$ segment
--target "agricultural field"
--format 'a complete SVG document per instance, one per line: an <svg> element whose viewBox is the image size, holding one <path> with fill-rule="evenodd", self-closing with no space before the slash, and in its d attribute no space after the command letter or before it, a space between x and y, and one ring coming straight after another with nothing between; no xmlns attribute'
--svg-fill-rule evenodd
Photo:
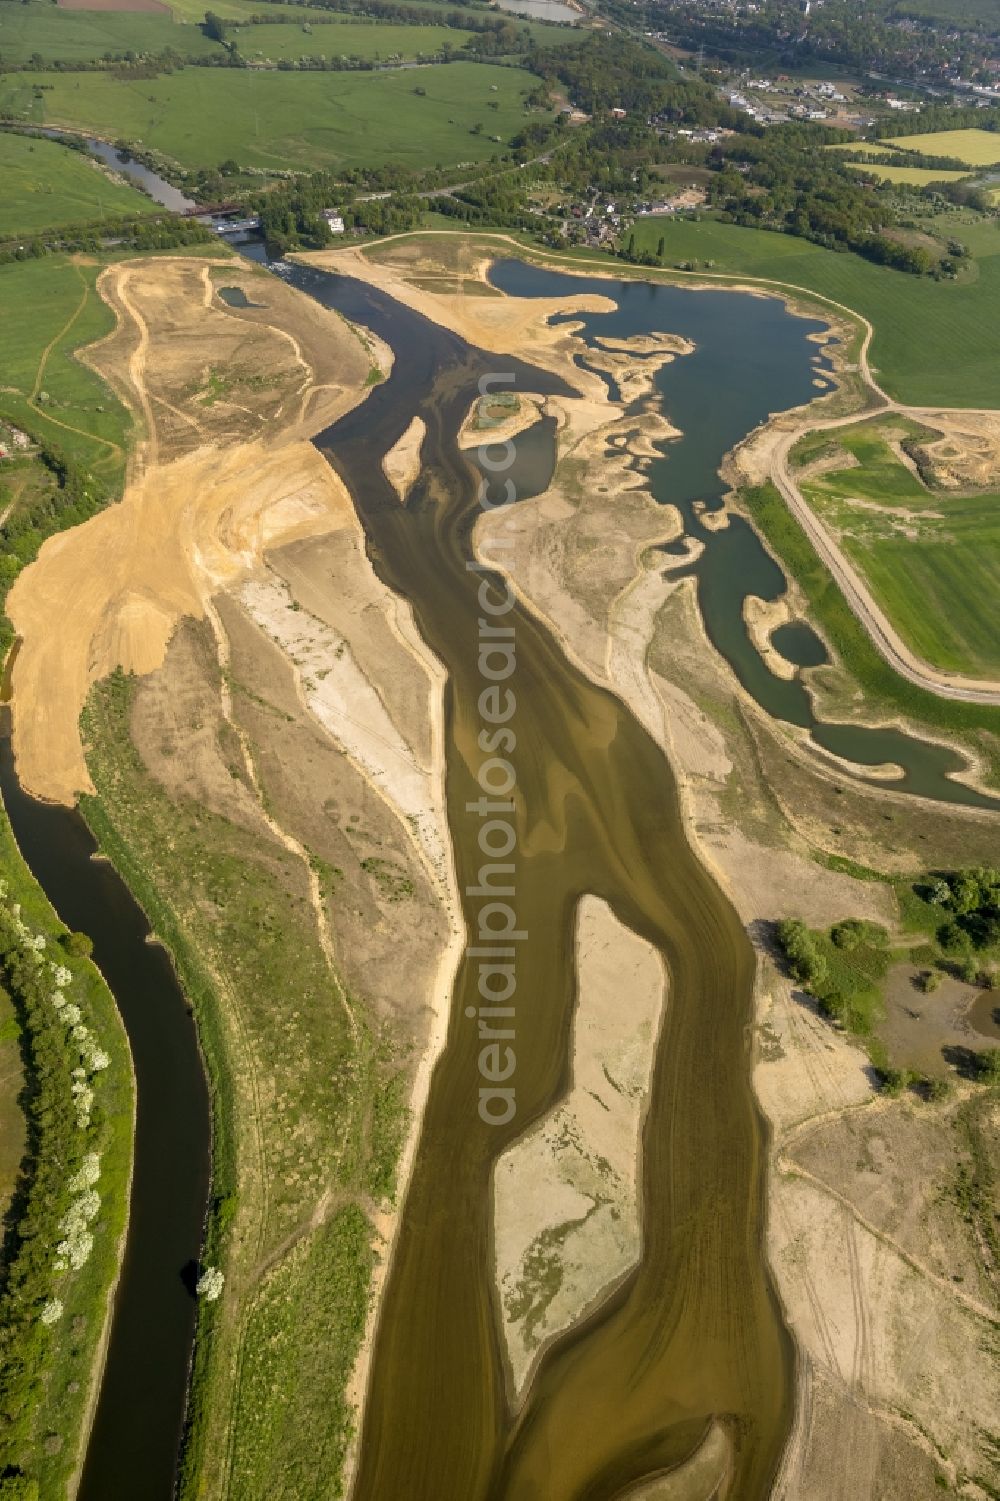
<svg viewBox="0 0 1000 1501"><path fill-rule="evenodd" d="M118 57L128 52L157 54L170 47L186 57L220 53L219 45L209 39L195 22L204 20L204 6L190 24L179 25L170 14L61 9L45 0L29 0L25 3L0 3L0 64L23 66L36 54L46 61L83 62L102 58L106 53Z"/></svg>
<svg viewBox="0 0 1000 1501"><path fill-rule="evenodd" d="M0 77L0 108L18 119L88 129L111 139L124 137L162 152L188 168L213 167L230 157L243 166L312 170L394 162L416 166L481 161L497 153L496 135L505 143L524 125L524 99L538 82L524 70L468 62L371 74L192 69L153 79L122 81L104 72L69 74L11 74Z"/></svg>
<svg viewBox="0 0 1000 1501"><path fill-rule="evenodd" d="M283 17L295 17L305 21L326 20L329 14L305 5L287 5L260 0L217 0L216 4L207 7L224 20L249 23L253 16L272 15L279 23ZM170 9L175 19L199 24L203 21L206 8L205 0L170 0ZM453 9L447 0L407 0L408 4L433 11ZM484 16L496 13L492 6L473 0L472 4L461 8Z"/></svg>
<svg viewBox="0 0 1000 1501"><path fill-rule="evenodd" d="M831 435L817 434L799 445L792 458L802 466L799 481L802 492L867 580L873 594L910 648L937 668L972 676L995 677L1000 669L1000 630L989 604L1000 589L1000 495L961 496L927 488L902 445L936 440L938 434L897 418L869 420Z"/></svg>
<svg viewBox="0 0 1000 1501"><path fill-rule="evenodd" d="M980 167L992 165L1000 161L1000 133L974 128L966 128L949 131L924 133L897 137L883 144L895 149L915 151L940 156L949 156L965 162L971 167Z"/></svg>
<svg viewBox="0 0 1000 1501"><path fill-rule="evenodd" d="M877 160L864 163L849 162L844 164L851 170L878 177L880 180L920 187L925 186L930 182L957 181L966 178L969 174L959 170L937 169L883 165Z"/></svg>
<svg viewBox="0 0 1000 1501"><path fill-rule="evenodd" d="M869 160L884 159L892 154L891 148L886 145L880 145L859 141L846 141L827 145L823 149L830 152L857 152L863 154Z"/></svg>
<svg viewBox="0 0 1000 1501"><path fill-rule="evenodd" d="M0 203L0 240L11 239L21 234L31 235L58 225L119 217L133 217L151 212L156 206L149 198L121 182L115 181L91 158L52 141L28 138L0 131L0 174L5 188Z"/></svg>
<svg viewBox="0 0 1000 1501"><path fill-rule="evenodd" d="M995 330L1000 313L1000 225L951 216L940 222L940 233L963 239L972 254L974 274L964 281L938 282L879 267L856 256L830 251L799 238L704 219L699 222L651 217L636 221L636 249L655 254L661 235L665 242L662 264L671 268L679 263L724 274L773 280L827 297L861 313L872 322L875 332L870 357L877 378L892 396L912 404L993 406L997 399Z"/></svg>

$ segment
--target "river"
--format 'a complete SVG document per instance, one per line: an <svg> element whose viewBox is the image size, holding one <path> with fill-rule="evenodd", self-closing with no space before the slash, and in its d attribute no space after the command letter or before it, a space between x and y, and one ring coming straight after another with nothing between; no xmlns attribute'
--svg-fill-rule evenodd
<svg viewBox="0 0 1000 1501"><path fill-rule="evenodd" d="M632 1482L685 1460L717 1419L725 1426L733 1452L734 1495L763 1498L771 1485L791 1419L794 1358L763 1256L765 1129L751 1089L748 1044L755 959L738 917L687 844L671 770L657 746L617 700L570 666L551 634L524 610L509 615L515 634L517 892L520 942L517 965L517 1117L504 1126L486 1125L477 1114L479 1034L465 1012L477 1002L475 963L468 957L458 975L447 1046L436 1070L378 1337L356 1494L362 1499L551 1501L617 1495ZM664 954L670 973L670 1000L657 1059L643 1146L644 1255L639 1267L601 1308L547 1353L520 1411L512 1408L495 1312L492 1264L490 1173L497 1154L566 1090L574 997L573 922L577 901L594 892ZM361 284L296 268L292 282L388 339L397 355L391 376L365 403L317 440L352 491L379 575L411 600L422 632L447 667L447 795L461 888L474 886L483 859L466 805L479 797L476 702L482 685L477 655L478 577L467 569L477 505L471 468L454 439L483 374L511 373L517 390L553 391L555 380L512 359L484 354ZM426 422L425 477L404 509L370 457L391 447L416 412Z"/></svg>
<svg viewBox="0 0 1000 1501"><path fill-rule="evenodd" d="M78 812L26 796L15 777L9 731L9 710L4 709L0 735L0 792L22 854L64 923L92 937L94 959L112 990L126 1029L136 1077L137 1118L128 1232L104 1375L77 1501L171 1501L183 1423L196 1310L191 1274L201 1249L209 1183L210 1107L194 1024L165 949L147 941L150 925L110 863L93 860L94 840Z"/></svg>
<svg viewBox="0 0 1000 1501"><path fill-rule="evenodd" d="M750 1084L754 955L738 916L689 846L668 761L619 700L577 671L531 612L514 607L515 791L517 947L517 1116L501 1127L480 1120L476 967L468 955L458 973L447 1046L436 1068L376 1345L357 1481L357 1501L602 1501L684 1461L718 1422L731 1448L731 1494L748 1501L768 1495L792 1420L795 1356L764 1258L766 1130ZM133 1212L107 1370L81 1495L166 1499L172 1485L195 1309L181 1275L198 1250L211 1134L193 1027L163 953L146 943L143 918L109 868L89 860L91 845L77 815L31 802L18 789L5 742L0 785L24 855L67 923L88 932L124 1016L137 1067L139 1110ZM546 1352L521 1407L512 1404L496 1314L491 1231L491 1166L511 1140L552 1107L568 1086L574 993L573 913L582 894L594 893L663 954L671 982L642 1142L643 1260L605 1303ZM514 390L559 393L562 382L511 357L483 353L363 283L294 266L292 284L384 337L396 354L391 375L316 442L352 492L378 574L412 603L421 632L446 666L447 799L460 888L474 887L483 857L467 804L479 799L479 575L470 571L477 474L455 439L483 375L511 374ZM718 503L722 455L770 412L810 399L820 353L805 336L822 326L790 315L776 299L573 278L505 261L493 270L497 284L530 296L598 291L620 301L618 313L581 315L585 338L666 329L692 337L697 352L666 366L657 378L670 416L684 433L651 467L653 494L677 504L696 533L695 499ZM749 526L734 517L725 531L710 534L695 570L708 632L749 689L776 717L808 724L816 741L840 733L860 765L893 758L906 768L899 789L970 801L935 748L896 733L817 724L803 686L773 680L746 639L740 610L744 593L780 594L784 578ZM418 413L427 425L424 473L404 508L377 463ZM529 439L528 492L546 481L551 429L539 423ZM799 653L816 649L800 632Z"/></svg>

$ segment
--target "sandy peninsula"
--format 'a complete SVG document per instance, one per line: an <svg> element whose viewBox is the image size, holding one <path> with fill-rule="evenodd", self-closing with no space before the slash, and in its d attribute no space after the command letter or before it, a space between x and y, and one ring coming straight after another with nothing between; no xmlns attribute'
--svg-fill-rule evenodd
<svg viewBox="0 0 1000 1501"><path fill-rule="evenodd" d="M636 1262L640 1252L639 1176L641 1168L641 1128L665 999L666 982L661 958L653 947L626 928L603 901L587 896L579 904L576 933L578 987L573 1038L571 1089L559 1105L497 1160L494 1177L494 1228L497 1278L514 1393L522 1395L533 1363L545 1345L595 1306Z"/></svg>

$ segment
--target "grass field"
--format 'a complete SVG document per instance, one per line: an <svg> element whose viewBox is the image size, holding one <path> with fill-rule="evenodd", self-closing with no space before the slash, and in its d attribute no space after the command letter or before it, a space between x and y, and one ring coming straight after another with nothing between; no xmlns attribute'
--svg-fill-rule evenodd
<svg viewBox="0 0 1000 1501"><path fill-rule="evenodd" d="M374 60L413 59L421 55L437 55L446 44L457 51L471 38L473 33L447 27L365 23L331 18L327 20L311 20L300 25L274 24L247 25L228 33L237 43L241 55L248 59L297 61L302 58L326 58L357 57Z"/></svg>
<svg viewBox="0 0 1000 1501"><path fill-rule="evenodd" d="M0 131L0 178L4 189L0 202L0 239L32 234L59 225L115 217L132 217L150 212L157 207L150 199L130 187L116 183L90 158L52 141L28 138Z"/></svg>
<svg viewBox="0 0 1000 1501"><path fill-rule="evenodd" d="M169 48L186 57L224 56L223 48L201 30L206 8L204 1L174 8L175 15L123 12L63 10L45 0L0 3L0 64L26 65L36 54L46 62L76 63L135 54L158 54ZM458 52L473 34L460 29L361 21L305 7L269 6L265 0L221 0L213 9L225 19L246 23L231 33L243 55L281 61L317 56L409 59L437 52L445 42ZM528 29L540 45L582 38L581 31L532 22ZM444 0L426 0L428 15L452 9ZM275 16L272 24L249 25L252 16ZM496 14L487 7L469 7L471 14ZM342 35L335 37L332 28L340 26Z"/></svg>
<svg viewBox="0 0 1000 1501"><path fill-rule="evenodd" d="M980 27L996 29L998 17L996 0L901 0L893 8L896 15L923 18L959 28L971 29Z"/></svg>
<svg viewBox="0 0 1000 1501"><path fill-rule="evenodd" d="M538 81L520 69L467 63L371 74L266 72L194 68L154 79L123 82L105 73L51 74L10 74L0 78L0 107L22 120L86 128L113 139L125 137L162 152L188 167L216 166L229 157L246 166L313 170L393 161L415 166L481 161L495 154L494 134L506 141L524 124L524 97Z"/></svg>
<svg viewBox="0 0 1000 1501"><path fill-rule="evenodd" d="M858 163L850 162L843 164L851 170L875 176L882 180L916 186L925 186L928 182L943 181L956 181L967 177L969 173L952 169L930 169L884 165L877 160L866 163Z"/></svg>
<svg viewBox="0 0 1000 1501"><path fill-rule="evenodd" d="M839 538L844 551L865 576L876 599L912 650L936 667L970 676L995 677L1000 669L1000 633L993 604L1000 589L1000 496L989 495L961 498L929 490L897 454L892 443L921 435L912 424L876 419L839 431L834 442L819 433L796 452L795 459L808 462L812 444L822 442L834 459L839 450L845 465L802 480L801 489L812 506Z"/></svg>
<svg viewBox="0 0 1000 1501"><path fill-rule="evenodd" d="M348 57L387 61L396 59L407 60L439 53L446 46L457 54L475 34L458 28L363 22L314 11L296 25L269 23L239 26L230 33L244 58L271 61ZM528 23L527 30L538 45L563 45L581 40L584 34L580 29L554 27L543 23Z"/></svg>
<svg viewBox="0 0 1000 1501"><path fill-rule="evenodd" d="M823 148L828 151L844 153L849 152L860 152L868 159L872 160L885 158L891 154L891 147L858 141L848 141L831 144Z"/></svg>
<svg viewBox="0 0 1000 1501"><path fill-rule="evenodd" d="M102 264L64 256L49 257L0 266L0 325L3 329L3 377L0 392L0 414L68 451L114 486L123 472L125 438L130 425L128 414L100 379L73 356L75 350L107 334L114 325L113 316L94 288ZM42 392L50 399L41 403Z"/></svg>
<svg viewBox="0 0 1000 1501"><path fill-rule="evenodd" d="M893 396L910 403L981 406L1000 405L1000 382L997 375L995 330L1000 313L1000 226L990 222L964 224L950 219L946 230L966 242L974 258L974 278L959 282L938 282L880 267L851 254L835 253L793 236L730 225L705 218L700 222L650 218L635 223L636 248L655 253L661 236L666 240L662 264L669 267L681 262L711 263L713 272L776 280L832 299L860 312L872 322L875 332L870 357L878 379Z"/></svg>
<svg viewBox="0 0 1000 1501"><path fill-rule="evenodd" d="M216 0L216 4L207 6L223 19L236 22L248 22L253 15L273 14L276 18L292 16L302 20L314 22L319 18L325 19L324 13L304 5L269 4L267 0ZM177 20L199 23L203 21L206 8L205 0L170 0L171 11ZM407 4L431 11L449 10L453 8L446 0L407 0ZM474 0L470 5L461 7L471 14L495 15L493 8L487 4Z"/></svg>
<svg viewBox="0 0 1000 1501"><path fill-rule="evenodd" d="M78 62L102 58L106 52L118 57L128 51L158 53L170 47L185 56L209 55L221 51L217 44L204 35L196 21L203 21L205 7L186 25L179 24L168 14L63 10L45 0L16 3L0 3L0 63L24 65L36 53L47 61Z"/></svg>
<svg viewBox="0 0 1000 1501"><path fill-rule="evenodd" d="M949 156L965 162L972 167L988 166L1000 161L1000 134L976 128L968 128L949 131L908 135L895 138L882 144L898 149L915 151L940 156Z"/></svg>
<svg viewBox="0 0 1000 1501"><path fill-rule="evenodd" d="M752 518L783 565L802 589L810 613L834 648L839 661L860 690L867 716L902 717L919 729L940 730L966 744L982 761L986 769L986 782L992 787L1000 786L1000 709L943 698L900 677L880 654L846 602L841 591L778 491L769 483L742 493Z"/></svg>

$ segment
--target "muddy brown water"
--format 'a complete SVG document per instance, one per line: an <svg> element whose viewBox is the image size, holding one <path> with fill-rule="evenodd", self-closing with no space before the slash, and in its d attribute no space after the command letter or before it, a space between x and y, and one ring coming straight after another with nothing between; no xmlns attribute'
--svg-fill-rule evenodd
<svg viewBox="0 0 1000 1501"><path fill-rule="evenodd" d="M467 953L458 975L446 1048L436 1068L378 1333L355 1494L362 1501L406 1496L407 1501L563 1501L616 1497L640 1479L683 1463L718 1419L732 1446L732 1490L743 1501L768 1495L791 1418L794 1352L769 1279L763 1248L765 1129L750 1086L750 1032L754 959L738 917L697 859L685 836L673 777L661 751L617 699L574 670L546 628L516 606L503 620L513 627L517 667L508 682L516 697L513 883L517 926L514 1005L516 1115L503 1126L479 1118L479 1058L477 960ZM568 1086L574 990L573 913L587 891L605 898L621 919L664 953L672 987L643 1137L642 1188L645 1229L642 1262L605 1303L545 1353L520 1411L512 1407L498 1323L491 1237L491 1166L510 1141L551 1108ZM366 402L316 440L351 489L380 577L412 602L421 631L446 665L447 799L461 890L478 885L480 819L465 810L480 797L479 585L495 604L503 589L495 575L470 572L477 476L454 442L482 374L510 373L516 390L558 391L559 380L507 358L477 351L358 282L296 270L295 284L388 338L397 355L392 375ZM376 459L392 446L416 412L427 424L424 474L404 509ZM483 900L465 897L465 920L475 933Z"/></svg>

